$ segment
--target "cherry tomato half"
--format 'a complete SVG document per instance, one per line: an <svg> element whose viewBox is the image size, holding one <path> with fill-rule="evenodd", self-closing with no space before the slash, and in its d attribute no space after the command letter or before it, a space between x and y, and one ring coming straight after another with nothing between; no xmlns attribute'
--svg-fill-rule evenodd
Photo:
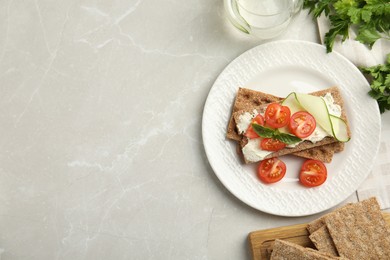
<svg viewBox="0 0 390 260"><path fill-rule="evenodd" d="M318 186L322 184L326 181L327 177L327 171L326 167L321 161L315 160L306 160L302 165L299 177L300 182L305 186L309 187L313 187Z"/></svg>
<svg viewBox="0 0 390 260"><path fill-rule="evenodd" d="M300 138L304 138L310 136L314 131L316 127L316 121L314 117L309 113L304 111L300 111L293 114L290 119L289 126L290 132Z"/></svg>
<svg viewBox="0 0 390 260"><path fill-rule="evenodd" d="M289 108L287 106L283 106L278 103L272 103L266 108L265 115L265 121L267 125L273 128L280 128L285 126L288 125L290 118L291 113Z"/></svg>
<svg viewBox="0 0 390 260"><path fill-rule="evenodd" d="M264 119L262 115L258 114L254 119L252 119L251 123L246 131L244 135L249 138L252 139L257 138L259 137L252 127L252 123L256 123L262 126L264 126Z"/></svg>
<svg viewBox="0 0 390 260"><path fill-rule="evenodd" d="M268 159L262 160L258 167L258 171L257 174L259 179L265 183L274 183L279 181L285 176L286 170L286 166L284 162L277 158L272 158Z"/></svg>
<svg viewBox="0 0 390 260"><path fill-rule="evenodd" d="M265 138L261 141L260 146L262 150L271 151L278 151L286 147L286 144L278 140L270 138Z"/></svg>

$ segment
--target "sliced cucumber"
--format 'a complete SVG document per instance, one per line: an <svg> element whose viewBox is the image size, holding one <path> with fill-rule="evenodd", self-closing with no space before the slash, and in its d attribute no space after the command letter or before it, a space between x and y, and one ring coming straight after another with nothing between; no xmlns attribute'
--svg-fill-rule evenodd
<svg viewBox="0 0 390 260"><path fill-rule="evenodd" d="M288 106L291 112L291 114L294 114L295 112L302 111L303 109L299 103L296 98L296 93L294 92L292 93L291 93L282 101L282 105L284 106Z"/></svg>
<svg viewBox="0 0 390 260"><path fill-rule="evenodd" d="M330 119L333 127L333 136L339 141L344 142L348 142L350 139L350 137L348 133L348 128L346 123L342 118L332 115L330 115Z"/></svg>
<svg viewBox="0 0 390 260"><path fill-rule="evenodd" d="M301 110L305 110L315 117L317 123L329 134L336 139L341 142L346 142L350 140L348 133L348 128L346 122L341 118L330 114L327 106L325 100L321 97L311 95L307 94L297 93L293 92L286 97L282 104L289 107L292 114L296 112Z"/></svg>

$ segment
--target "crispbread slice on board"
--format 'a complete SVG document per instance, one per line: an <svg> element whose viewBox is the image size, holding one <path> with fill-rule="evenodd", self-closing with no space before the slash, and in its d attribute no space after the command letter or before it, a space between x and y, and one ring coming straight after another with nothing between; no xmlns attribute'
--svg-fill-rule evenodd
<svg viewBox="0 0 390 260"><path fill-rule="evenodd" d="M305 141L292 148L286 148L271 154L264 158L269 158L276 157L288 154L292 154L300 151L299 156L306 158L316 159L320 160L321 159L326 162L330 162L332 158L334 151L342 149L335 138L331 137L327 137L320 141L315 143L309 141ZM240 89L236 97L235 107L243 108L245 109L238 110L233 113L230 121L235 125L235 117L237 117L237 113L244 113L244 111L251 112L255 109L260 110L264 107L264 103L258 102L253 106L256 100L261 99L261 92L257 92L252 90ZM334 87L311 93L312 95L319 96L323 96L328 93L331 93L336 104L340 105L342 112L341 117L348 123L344 107L344 103L340 93L337 87ZM231 126L229 122L227 137L236 140L241 136L240 144L242 148L247 144L248 140L245 136L240 135L237 131L236 126ZM275 96L264 94L263 100L271 100L277 98ZM257 162L248 158L244 158L245 163ZM321 148L314 152L309 150L319 146ZM350 137L350 130L348 126L348 133ZM333 148L333 143L338 145ZM329 145L325 147L320 146ZM251 96L250 93L254 93ZM252 99L254 95L255 99Z"/></svg>
<svg viewBox="0 0 390 260"><path fill-rule="evenodd" d="M276 239L274 243L272 252L270 260L285 260L289 259L312 260L324 260L339 259L343 258L333 256L328 254L317 251L310 248L306 248L296 244L284 240Z"/></svg>
<svg viewBox="0 0 390 260"><path fill-rule="evenodd" d="M338 253L333 241L328 230L326 226L324 225L309 236L309 238L320 252L324 252L338 257Z"/></svg>
<svg viewBox="0 0 390 260"><path fill-rule="evenodd" d="M347 207L349 207L353 205L353 203L347 203L347 204L325 215L319 218L312 221L313 222L308 223L307 228L308 232L311 234L313 233L322 227L325 226L325 219L335 213Z"/></svg>
<svg viewBox="0 0 390 260"><path fill-rule="evenodd" d="M346 207L325 218L324 221L327 227L340 256L343 256L350 259L390 259L390 231L381 213L379 204L375 198L371 198L354 204L352 206Z"/></svg>

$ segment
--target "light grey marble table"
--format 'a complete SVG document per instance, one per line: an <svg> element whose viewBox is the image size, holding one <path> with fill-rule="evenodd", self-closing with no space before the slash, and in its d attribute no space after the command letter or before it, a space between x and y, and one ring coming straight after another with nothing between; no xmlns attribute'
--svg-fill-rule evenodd
<svg viewBox="0 0 390 260"><path fill-rule="evenodd" d="M148 1L144 0L116 1L41 1L1 0L0 6L0 248L4 249L1 260L21 259L250 259L246 238L250 231L306 222L319 216L293 218L277 217L254 210L234 197L218 180L209 165L203 147L201 135L201 120L204 103L214 81L229 62L245 51L264 42L240 33L229 24L224 15L222 0L196 1ZM316 24L304 10L295 19L281 39L296 39L319 42ZM356 201L354 194L347 201Z"/></svg>

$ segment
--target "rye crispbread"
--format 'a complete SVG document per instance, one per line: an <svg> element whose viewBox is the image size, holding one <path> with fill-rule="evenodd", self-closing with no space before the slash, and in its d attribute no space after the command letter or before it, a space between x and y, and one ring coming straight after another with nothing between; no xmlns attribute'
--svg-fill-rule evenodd
<svg viewBox="0 0 390 260"><path fill-rule="evenodd" d="M316 159L326 163L330 163L332 160L334 152L335 153L337 153L343 151L345 143L338 142L334 143L333 143L301 151L294 152L294 155L297 156L309 159L317 158Z"/></svg>
<svg viewBox="0 0 390 260"><path fill-rule="evenodd" d="M322 227L325 226L325 219L338 211L339 211L345 208L353 205L353 203L348 203L342 207L339 208L317 219L312 221L313 222L308 223L307 227L306 227L309 233L311 234L313 233Z"/></svg>
<svg viewBox="0 0 390 260"><path fill-rule="evenodd" d="M236 128L236 124L233 117L233 113L240 111L240 110L245 111L253 111L253 109L259 109L262 105L274 102L278 102L282 100L282 98L269 94L249 89L243 88L239 88L233 105L232 112L228 125L227 130L227 138L241 142L242 136L238 134Z"/></svg>
<svg viewBox="0 0 390 260"><path fill-rule="evenodd" d="M324 252L329 254L331 255L338 256L338 253L333 241L328 230L326 226L324 225L309 236L309 238L320 252Z"/></svg>
<svg viewBox="0 0 390 260"><path fill-rule="evenodd" d="M319 251L323 251L337 256L339 255L335 246L332 238L326 226L325 221L326 218L345 208L349 207L353 205L352 203L349 203L338 209L321 217L311 222L307 225L307 229L310 234L309 238L313 243Z"/></svg>
<svg viewBox="0 0 390 260"><path fill-rule="evenodd" d="M329 164L332 160L334 153L341 152L344 148L344 143L338 142L333 142L329 144L320 145L317 147L310 148L305 150L300 150L293 153L293 155L309 159L316 159ZM233 112L233 118L235 122L239 122L241 116L248 111L241 111ZM250 113L252 114L257 113L263 114L265 112L266 106L261 106ZM240 135L244 134L246 130L245 126L241 126L245 128L245 129L240 129L238 124L236 127L236 132ZM241 145L239 145L239 149L241 149Z"/></svg>
<svg viewBox="0 0 390 260"><path fill-rule="evenodd" d="M286 260L290 259L309 260L323 260L340 259L344 259L342 258L333 256L329 254L320 252L316 250L310 248L306 248L296 244L284 240L276 239L274 243L272 252L270 260Z"/></svg>
<svg viewBox="0 0 390 260"><path fill-rule="evenodd" d="M233 107L233 111L227 129L227 138L238 141L241 147L245 146L248 140L245 136L239 134L237 130L235 117L237 117L239 113L244 113L245 111L252 112L254 109L261 110L264 106L266 104L283 100L282 98L261 92L243 88L239 88ZM317 159L326 162L331 162L334 152L343 149L343 145L340 145L334 138L328 137L314 144L308 141L302 143L293 148L287 148L267 156L266 158L270 158L288 154L293 154L304 158ZM342 117L345 121L346 119L345 111L343 107L344 103L340 93L337 87L334 87L312 93L312 95L323 96L327 93L331 93L334 99L336 104L340 105L342 109ZM245 158L243 160L247 163L254 162Z"/></svg>
<svg viewBox="0 0 390 260"><path fill-rule="evenodd" d="M288 241L276 239L273 245L273 249L271 255L271 259L275 260L302 259L377 259L390 259L390 228L387 224L381 212L379 204L375 197L355 203L350 203L311 222L307 228L311 234L309 237L316 247L321 249L317 250L306 248ZM331 243L328 248L323 248L324 243ZM319 240L321 245L317 246Z"/></svg>
<svg viewBox="0 0 390 260"><path fill-rule="evenodd" d="M300 152L304 153L305 152L305 150L307 154L307 157L314 158L312 159L317 159L316 157L310 157L310 153L306 151L312 148L316 147L320 147L325 150L323 152L324 156L333 156L334 153L331 150L328 154L324 147L322 148L321 146L327 145L331 144L335 142L335 139L332 137L325 137L324 139L320 141L315 143L311 143L310 141L305 141L292 148L285 148L276 152L274 152L263 158L266 159L283 156L284 155L292 154L295 152ZM244 138L242 142L240 144L242 149L247 143L249 139ZM258 161L253 161L249 159L244 157L245 164L246 163L253 163Z"/></svg>
<svg viewBox="0 0 390 260"><path fill-rule="evenodd" d="M345 207L326 217L325 217L324 221L340 256L341 256L351 259L390 259L390 231L381 213L379 205L375 197L356 203L351 206Z"/></svg>

